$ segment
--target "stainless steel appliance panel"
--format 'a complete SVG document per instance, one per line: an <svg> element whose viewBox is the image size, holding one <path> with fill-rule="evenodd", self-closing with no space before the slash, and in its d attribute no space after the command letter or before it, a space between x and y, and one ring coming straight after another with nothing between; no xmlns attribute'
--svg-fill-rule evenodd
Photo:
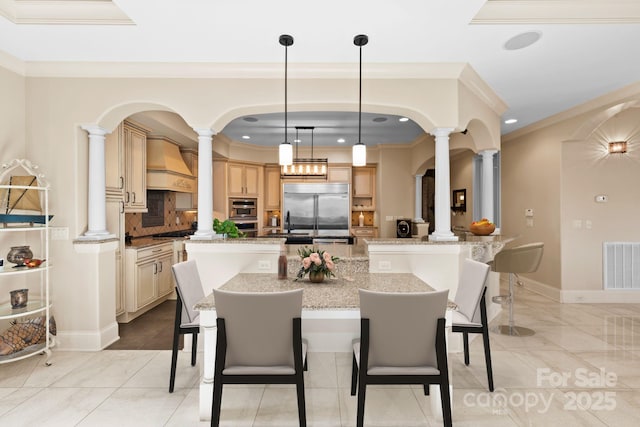
<svg viewBox="0 0 640 427"><path fill-rule="evenodd" d="M349 185L340 183L312 184L284 184L283 192L284 196L283 207L285 221L283 225L286 231L299 232L306 232L316 235L348 235L349 221Z"/></svg>

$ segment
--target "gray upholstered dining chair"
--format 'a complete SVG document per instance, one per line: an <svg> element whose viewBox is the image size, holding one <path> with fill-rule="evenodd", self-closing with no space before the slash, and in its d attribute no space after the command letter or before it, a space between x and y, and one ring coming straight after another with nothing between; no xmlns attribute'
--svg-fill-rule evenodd
<svg viewBox="0 0 640 427"><path fill-rule="evenodd" d="M498 325L495 331L501 334L513 336L530 336L536 333L531 329L515 325L513 312L514 300L514 286L516 279L517 273L528 273L536 271L541 261L544 247L544 243L540 242L536 242L518 246L513 248L504 249L496 254L491 264L492 271L509 273L509 294L493 297L493 302L500 303L507 303L509 311L509 321L508 325Z"/></svg>
<svg viewBox="0 0 640 427"><path fill-rule="evenodd" d="M173 265L172 269L176 284L177 293L176 310L174 325L169 392L172 393L174 389L179 340L179 335L192 334L191 365L195 367L197 351L197 338L199 331L199 312L193 308L196 303L204 297L204 293L196 263L193 259Z"/></svg>
<svg viewBox="0 0 640 427"><path fill-rule="evenodd" d="M424 386L425 394L428 394L428 384L440 384L444 425L452 426L451 404L450 399L447 354L445 338L445 313L447 305L448 290L431 292L405 293L376 292L360 289L361 338L354 341L351 391L351 395L355 395L357 386L357 426L362 427L364 422L366 387L370 384L419 384Z"/></svg>
<svg viewBox="0 0 640 427"><path fill-rule="evenodd" d="M296 384L299 421L301 427L306 426L306 416L303 371L306 366L306 345L301 336L302 289L292 291L261 293L228 292L214 289L215 306L217 314L217 334L211 426L219 426L223 384Z"/></svg>
<svg viewBox="0 0 640 427"><path fill-rule="evenodd" d="M485 295L486 291L486 281L489 270L489 265L469 259L465 259L462 264L462 268L454 301L458 309L452 312L452 332L458 332L463 334L464 357L465 365L469 365L469 333L482 334L489 390L494 391L488 326Z"/></svg>

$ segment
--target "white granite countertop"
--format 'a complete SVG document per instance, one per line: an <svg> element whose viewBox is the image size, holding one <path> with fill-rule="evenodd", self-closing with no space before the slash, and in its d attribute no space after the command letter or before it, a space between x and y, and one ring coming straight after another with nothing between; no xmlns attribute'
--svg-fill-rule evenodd
<svg viewBox="0 0 640 427"><path fill-rule="evenodd" d="M320 310L325 309L357 309L359 305L358 288L377 291L398 292L419 292L434 291L429 285L411 273L360 273L354 276L352 282L341 277L325 278L324 282L319 284L311 283L306 277L295 282L294 277L290 277L285 280L278 280L276 274L262 273L239 273L219 289L240 292L274 292L298 289L304 289L303 296L303 308ZM215 302L212 293L196 304L194 309L201 310L215 310Z"/></svg>

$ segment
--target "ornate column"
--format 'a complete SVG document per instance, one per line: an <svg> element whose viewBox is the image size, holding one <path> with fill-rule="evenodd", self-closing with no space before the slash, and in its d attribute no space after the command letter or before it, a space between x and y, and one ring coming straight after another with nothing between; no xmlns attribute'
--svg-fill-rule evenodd
<svg viewBox="0 0 640 427"><path fill-rule="evenodd" d="M420 223L425 221L422 217L422 179L423 175L416 174L415 177L415 199L414 218L414 222Z"/></svg>
<svg viewBox="0 0 640 427"><path fill-rule="evenodd" d="M210 129L194 129L198 134L198 227L191 239L198 240L208 240L212 239L214 235L213 226L213 191L212 172L213 168L212 159L212 137L215 133Z"/></svg>
<svg viewBox="0 0 640 427"><path fill-rule="evenodd" d="M451 224L450 209L451 203L450 196L450 169L449 146L449 135L454 128L435 128L430 133L435 136L435 231L428 238L433 241L456 241L459 239L451 232Z"/></svg>
<svg viewBox="0 0 640 427"><path fill-rule="evenodd" d="M494 210L494 187L493 160L494 156L497 152L497 150L485 150L480 153L482 156L482 188L481 211L481 217L486 218L493 222L495 221Z"/></svg>
<svg viewBox="0 0 640 427"><path fill-rule="evenodd" d="M89 133L89 155L88 178L88 229L80 239L97 240L115 237L115 235L109 233L106 228L106 176L105 153L105 135L110 132L96 125L85 125L81 128Z"/></svg>

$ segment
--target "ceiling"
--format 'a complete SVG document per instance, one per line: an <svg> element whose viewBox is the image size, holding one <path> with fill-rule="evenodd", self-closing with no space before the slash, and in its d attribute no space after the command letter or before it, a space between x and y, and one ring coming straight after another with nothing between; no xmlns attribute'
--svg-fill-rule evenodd
<svg viewBox="0 0 640 427"><path fill-rule="evenodd" d="M505 134L637 81L640 71L640 0L400 0L393 2L378 0L303 2L291 0L250 0L236 1L202 0L0 0L0 50L22 61L28 75L32 65L45 70L47 64L73 61L98 63L129 62L156 64L161 63L281 63L284 56L277 37L285 32L294 36L295 44L289 50L289 63L344 63L357 65L358 53L352 42L354 34L364 33L369 36L369 44L363 48L363 69L369 63L425 63L454 62L469 63L509 106L502 119L515 118L517 123L501 126ZM292 123L319 126L314 136L321 145L326 133L335 139L341 127L347 132L353 129L354 113L291 116ZM267 141L278 117L264 116L257 122L232 122L226 130L233 140L264 124L264 132L251 134L251 144ZM531 46L516 51L503 48L509 39L524 32L537 32L541 38ZM392 141L403 140L411 135L407 125L388 115L388 120L377 127L377 131L398 132ZM373 116L364 115L363 122L367 133Z"/></svg>

